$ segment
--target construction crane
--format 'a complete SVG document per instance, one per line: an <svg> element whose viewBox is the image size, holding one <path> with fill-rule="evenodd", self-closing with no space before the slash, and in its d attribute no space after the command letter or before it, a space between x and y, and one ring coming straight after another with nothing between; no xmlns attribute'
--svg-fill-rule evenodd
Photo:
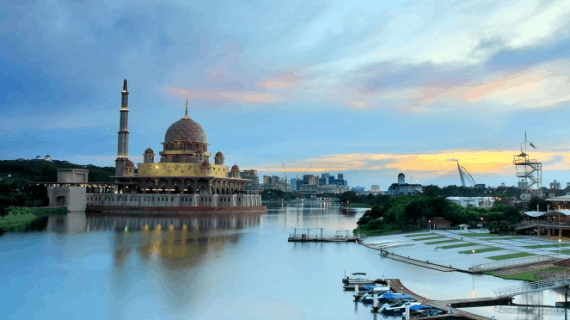
<svg viewBox="0 0 570 320"><path fill-rule="evenodd" d="M463 187L466 187L466 183L465 180L466 180L473 185L477 184L475 182L475 181L471 175L464 167L460 166L459 161L456 159L450 159L450 161L455 161L457 164L458 169L461 181Z"/></svg>
<svg viewBox="0 0 570 320"><path fill-rule="evenodd" d="M288 191L289 187L288 189L288 181L287 174L286 174L284 162L282 162L283 168L284 182L285 188L286 190L284 191Z"/></svg>

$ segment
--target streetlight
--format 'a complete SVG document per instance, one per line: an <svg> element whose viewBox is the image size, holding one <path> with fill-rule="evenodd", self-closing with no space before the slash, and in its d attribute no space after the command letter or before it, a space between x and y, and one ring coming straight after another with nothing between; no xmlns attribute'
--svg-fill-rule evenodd
<svg viewBox="0 0 570 320"><path fill-rule="evenodd" d="M472 268L474 264L474 257L475 251L473 248L472 253Z"/></svg>
<svg viewBox="0 0 570 320"><path fill-rule="evenodd" d="M558 239L559 245L559 255L561 255L561 239Z"/></svg>
<svg viewBox="0 0 570 320"><path fill-rule="evenodd" d="M431 229L431 220L428 220L428 231L432 230Z"/></svg>

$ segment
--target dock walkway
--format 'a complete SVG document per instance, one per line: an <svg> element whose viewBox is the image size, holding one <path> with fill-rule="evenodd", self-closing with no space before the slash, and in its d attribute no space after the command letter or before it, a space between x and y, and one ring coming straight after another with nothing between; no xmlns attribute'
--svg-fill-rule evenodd
<svg viewBox="0 0 570 320"><path fill-rule="evenodd" d="M491 305L503 305L508 304L512 301L512 297L499 297L477 298L471 298L448 300L430 300L411 291L403 285L399 279L391 279L389 280L391 291L410 295L416 301L447 312L447 314L422 318L423 319L436 319L455 318L453 319L461 318L475 320L490 320L491 318L475 314L465 311L456 308L460 307L486 306Z"/></svg>
<svg viewBox="0 0 570 320"><path fill-rule="evenodd" d="M388 251L381 250L381 255L388 258L399 261L420 266L423 267L432 269L437 270L442 272L446 272L459 271L451 266L445 266L433 263L428 261L424 261L418 260L388 252Z"/></svg>

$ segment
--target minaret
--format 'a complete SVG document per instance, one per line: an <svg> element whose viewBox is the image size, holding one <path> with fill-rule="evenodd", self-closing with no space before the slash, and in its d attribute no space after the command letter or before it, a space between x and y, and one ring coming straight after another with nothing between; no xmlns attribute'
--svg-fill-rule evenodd
<svg viewBox="0 0 570 320"><path fill-rule="evenodd" d="M124 175L125 169L125 164L128 159L128 144L129 140L128 123L128 96L129 92L127 90L127 81L125 78L123 86L123 89L121 93L122 99L120 114L120 129L118 133L118 152L116 161L115 176L119 177Z"/></svg>

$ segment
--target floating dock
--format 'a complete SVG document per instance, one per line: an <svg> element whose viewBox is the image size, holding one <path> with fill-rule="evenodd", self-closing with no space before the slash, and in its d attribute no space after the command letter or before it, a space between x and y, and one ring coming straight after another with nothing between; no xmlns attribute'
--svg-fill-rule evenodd
<svg viewBox="0 0 570 320"><path fill-rule="evenodd" d="M348 230L344 230L345 235L339 235L337 230L337 234L333 236L329 236L323 235L324 228L293 228L295 232L288 237L288 242L358 242L362 240L358 236L350 235ZM311 230L320 230L320 233L316 232L311 235Z"/></svg>

